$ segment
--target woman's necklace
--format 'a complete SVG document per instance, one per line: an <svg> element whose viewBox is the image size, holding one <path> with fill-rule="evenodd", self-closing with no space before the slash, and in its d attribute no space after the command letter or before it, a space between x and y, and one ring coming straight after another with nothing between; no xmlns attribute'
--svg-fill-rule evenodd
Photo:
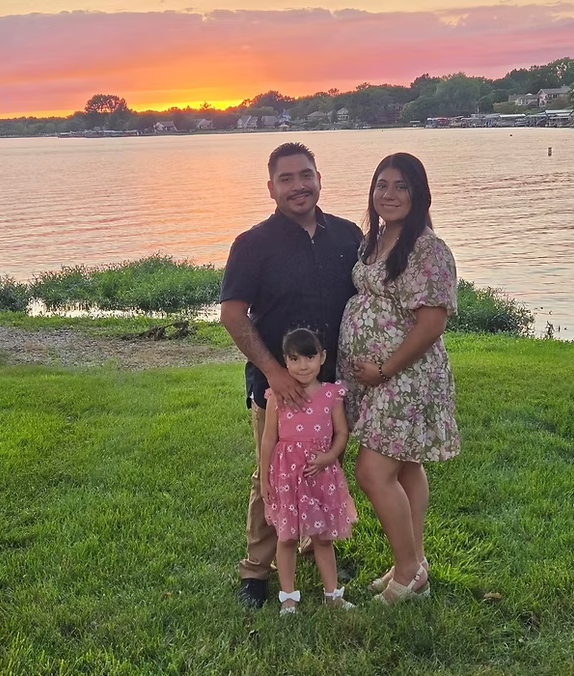
<svg viewBox="0 0 574 676"><path fill-rule="evenodd" d="M391 242L390 244L383 248L380 248L378 252L378 258L381 259L385 258L390 252L393 248L398 240L399 236L398 234ZM385 234L386 228L384 228L380 231L379 240L379 246L383 239Z"/></svg>

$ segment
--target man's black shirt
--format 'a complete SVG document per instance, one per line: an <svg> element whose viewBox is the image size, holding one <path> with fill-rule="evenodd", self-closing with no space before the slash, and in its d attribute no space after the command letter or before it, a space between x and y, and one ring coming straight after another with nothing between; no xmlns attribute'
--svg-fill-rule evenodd
<svg viewBox="0 0 574 676"><path fill-rule="evenodd" d="M357 259L357 252L362 236L360 229L350 221L324 213L317 208L317 227L313 238L299 225L277 210L272 216L238 236L232 246L225 271L220 301L239 300L249 304L249 315L262 340L276 360L283 365L282 340L287 330L301 326L317 330L328 354L320 376L322 380L331 381L335 379L336 355L340 321L347 301L355 292L351 277L351 271ZM264 393L268 386L266 376L249 361L246 366L246 380L248 403L252 397L258 406L265 407Z"/></svg>

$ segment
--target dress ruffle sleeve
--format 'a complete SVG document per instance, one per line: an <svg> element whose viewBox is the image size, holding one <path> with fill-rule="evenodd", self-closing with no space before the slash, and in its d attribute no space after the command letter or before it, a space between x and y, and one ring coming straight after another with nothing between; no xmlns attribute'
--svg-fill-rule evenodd
<svg viewBox="0 0 574 676"><path fill-rule="evenodd" d="M432 236L422 236L418 241L410 257L407 268L403 274L408 280L408 284L404 285L404 306L410 310L415 310L423 306L434 307L445 307L449 316L457 311L457 277L455 260L450 250L443 240Z"/></svg>
<svg viewBox="0 0 574 676"><path fill-rule="evenodd" d="M347 394L347 387L345 382L341 380L336 380L332 387L336 401L343 401Z"/></svg>

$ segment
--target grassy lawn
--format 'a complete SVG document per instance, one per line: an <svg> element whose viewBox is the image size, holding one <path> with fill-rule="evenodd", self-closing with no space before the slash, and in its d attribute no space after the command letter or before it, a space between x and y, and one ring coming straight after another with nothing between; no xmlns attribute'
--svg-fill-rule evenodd
<svg viewBox="0 0 574 676"><path fill-rule="evenodd" d="M249 422L243 401L242 365L237 363L132 372L109 369L63 370L47 367L0 367L0 675L106 675L377 676L388 674L415 676L560 676L574 673L574 343L452 334L447 340L458 388L458 416L464 448L459 459L428 468L431 488L427 546L433 592L430 601L387 609L371 602L366 583L390 563L390 554L371 510L351 479L355 447L347 455L346 468L361 517L352 539L338 545L340 564L356 573L346 596L360 607L350 613L331 612L320 606L322 591L314 565L301 561L297 572L303 600L298 616L278 618L277 578L271 580L272 601L261 611L246 612L236 602L236 563L243 556L246 507L254 454Z"/></svg>

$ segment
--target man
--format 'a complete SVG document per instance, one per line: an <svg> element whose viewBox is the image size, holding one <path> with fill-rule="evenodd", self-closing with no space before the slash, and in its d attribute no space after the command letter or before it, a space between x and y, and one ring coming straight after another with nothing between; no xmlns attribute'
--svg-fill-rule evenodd
<svg viewBox="0 0 574 676"><path fill-rule="evenodd" d="M284 365L281 340L287 330L296 326L307 326L320 332L328 356L320 374L323 380L334 381L339 325L346 302L355 292L351 278L362 233L354 223L322 212L317 206L321 188L321 178L312 152L301 143L284 143L271 153L268 164L269 175L268 190L278 208L272 216L237 237L230 251L221 292L221 321L248 360L246 367L247 406L251 408L258 466L252 477L247 526L247 557L240 562L240 599L245 605L261 607L267 596L266 582L275 556L277 539L274 527L266 524L259 480L259 455L265 417L265 390L270 386L281 405L296 408L306 404L303 387L289 375Z"/></svg>

